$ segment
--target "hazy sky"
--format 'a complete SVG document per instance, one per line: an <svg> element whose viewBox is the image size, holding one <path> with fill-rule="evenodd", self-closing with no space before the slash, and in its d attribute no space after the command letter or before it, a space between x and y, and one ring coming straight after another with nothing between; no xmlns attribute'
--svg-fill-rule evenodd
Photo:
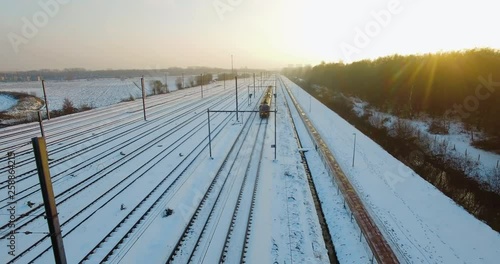
<svg viewBox="0 0 500 264"><path fill-rule="evenodd" d="M209 66L231 68L230 55L234 55L234 68L279 68L293 64L319 64L322 60L329 62L342 60L347 62L393 54L422 53L480 47L500 48L499 23L496 18L498 10L496 2L492 0L458 1L444 0L201 0L0 0L0 70L25 70L47 68L57 69L79 67L90 69L162 68L176 66Z"/></svg>

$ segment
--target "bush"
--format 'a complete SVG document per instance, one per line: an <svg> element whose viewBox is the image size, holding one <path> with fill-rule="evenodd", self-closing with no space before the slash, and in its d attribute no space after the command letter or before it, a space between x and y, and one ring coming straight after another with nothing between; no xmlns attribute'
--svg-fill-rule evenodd
<svg viewBox="0 0 500 264"><path fill-rule="evenodd" d="M73 102L70 99L66 98L65 98L63 102L62 111L63 114L65 115L75 113L77 112L77 110L74 106Z"/></svg>
<svg viewBox="0 0 500 264"><path fill-rule="evenodd" d="M167 85L162 83L162 82L158 80L155 80L150 82L150 84L151 88L152 86L153 94L161 94L168 93L168 87Z"/></svg>
<svg viewBox="0 0 500 264"><path fill-rule="evenodd" d="M500 193L500 168L496 167L492 170L490 178L490 185L493 190L498 193Z"/></svg>
<svg viewBox="0 0 500 264"><path fill-rule="evenodd" d="M417 134L416 131L417 129L412 126L408 121L397 118L390 128L390 132L391 131L393 136L398 137L404 139L408 139L412 137Z"/></svg>
<svg viewBox="0 0 500 264"><path fill-rule="evenodd" d="M86 111L96 108L91 104L84 103L83 105L82 103L78 109L78 111Z"/></svg>
<svg viewBox="0 0 500 264"><path fill-rule="evenodd" d="M445 135L449 134L449 125L443 120L433 119L429 126L428 131L429 133L434 134Z"/></svg>
<svg viewBox="0 0 500 264"><path fill-rule="evenodd" d="M183 81L181 77L177 77L179 78L176 78L176 86L178 90L183 89Z"/></svg>

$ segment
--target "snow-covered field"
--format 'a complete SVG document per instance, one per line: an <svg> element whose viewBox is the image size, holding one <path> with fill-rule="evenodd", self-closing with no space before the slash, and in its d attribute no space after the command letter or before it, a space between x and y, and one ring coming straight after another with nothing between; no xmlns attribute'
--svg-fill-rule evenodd
<svg viewBox="0 0 500 264"><path fill-rule="evenodd" d="M340 263L370 263L371 254L359 237L359 231L343 207L342 198L337 192L295 110L284 111L287 98L278 84L277 113L277 159L274 161L274 114L260 129L259 117L252 121L250 113L242 113L238 122L233 113L211 113L212 150L213 160L208 155L207 108L214 110L235 109L234 86L225 90L217 82L205 89L204 98L200 99L200 87L147 98L147 121L143 121L141 100L94 109L88 112L55 118L44 122L51 162L50 167L67 256L71 263L86 259L88 263L101 262L109 252L108 263L166 263L180 238L186 236L175 258L176 262L187 260L193 248L197 249L191 259L196 262L217 263L225 247L225 237L231 238L225 256L232 263L241 261L241 243L248 238L245 259L250 263L328 263L328 258L298 147L289 120L294 119L313 176ZM468 213L365 136L291 82L284 79L327 143L373 217L403 262L414 263L496 263L500 257L500 235ZM4 151L16 149L16 216L30 212L17 222L16 254L26 251L16 262L53 263L49 239L45 239L28 251L29 247L44 236L47 231L35 167L27 141L39 134L37 124L24 124L0 130L0 163L9 164ZM239 110L256 109L259 100L248 101L247 86L250 80L240 80ZM7 205L6 180L0 183L0 208L4 211ZM9 215L0 213L0 236L6 236L10 230L6 225ZM1 242L0 258L6 262L13 259L5 248L10 241L4 238ZM351 167L354 132L357 138L355 167ZM250 212L251 194L255 192L255 205ZM237 212L233 228L229 228L233 212ZM0 174L5 179L8 172L7 167L2 167ZM248 234L245 225L247 219L253 219ZM164 213L167 208L173 209L173 214L165 218ZM239 190L243 191L241 202L237 200ZM199 213L196 208L207 197ZM263 92L258 90L255 98L259 98ZM252 193L253 181L258 183ZM25 231L36 232L25 236Z"/></svg>
<svg viewBox="0 0 500 264"><path fill-rule="evenodd" d="M500 234L467 212L414 172L384 150L372 140L353 127L339 116L320 103L292 82L286 79L286 82L333 152L341 166L379 226L399 255L404 258L400 261L412 263L497 263L500 258ZM355 164L352 168L354 136L356 139L356 149Z"/></svg>
<svg viewBox="0 0 500 264"><path fill-rule="evenodd" d="M290 136L289 116L278 114L278 159L274 161L274 115L269 118L264 130L258 130L260 117L251 122L249 113L241 114L239 123L233 114L215 113L211 115L213 160L208 157L206 109L234 109L234 86L226 89L216 83L206 89L202 100L199 87L147 98L146 103L148 107L147 122L142 120L142 103L138 100L44 121L51 163L50 167L67 256L71 263L86 259L88 263L98 263L111 251L109 262L134 263L165 263L188 224L205 193L210 190L204 211L199 213L178 257L180 263L195 245L199 227L203 227L204 219L212 216L206 225L205 238L201 238L193 258L206 263L216 263L221 255L232 212L236 205L238 189L247 190L241 201L242 216L237 219L233 234L235 242L231 244L227 258L239 263L245 234L245 222L249 217L249 208L253 185L251 180L258 172L260 176L256 189L255 204L248 239L246 258L249 263L329 263L306 177L294 138ZM6 163L4 144L12 145L16 155L17 194L16 215L31 212L17 223L18 232L35 231L36 235L17 235L16 240L16 256L24 252L16 261L23 262L49 263L53 261L49 240L45 239L30 250L31 245L44 237L47 230L46 222L40 215L43 208L31 209L42 205L36 176L27 141L38 134L37 124L25 124L0 130L2 163ZM256 109L259 100L248 101L247 86L250 80L241 80L239 98L240 110ZM240 131L248 131L248 138L243 141L240 155L233 161L234 151L230 150ZM251 158L253 137L263 149L261 159ZM6 262L12 260L7 250L0 250L0 258ZM2 191L0 206L7 206L7 192ZM163 213L167 207L173 209L173 214L165 218ZM4 214L0 216L2 226L7 222L8 215ZM1 236L8 234L9 228L1 227ZM1 239L1 248L5 248L9 240ZM283 108L283 97L279 97L277 106ZM6 182L1 182L0 188L6 190ZM212 181L216 182L213 189L208 187ZM8 171L3 168L0 173L5 176ZM256 97L261 97L262 91L258 90ZM244 181L243 176L248 174L249 180ZM116 245L123 237L122 244ZM87 189L82 187L91 183ZM211 212L210 205L215 204Z"/></svg>
<svg viewBox="0 0 500 264"><path fill-rule="evenodd" d="M17 100L10 96L4 94L0 94L0 112L5 111L14 106L17 104Z"/></svg>
<svg viewBox="0 0 500 264"><path fill-rule="evenodd" d="M96 107L101 107L116 104L123 100L129 99L132 95L135 98L140 98L142 93L140 88L141 86L140 78L126 79L122 80L114 78L106 79L81 80L67 81L45 81L45 83L50 110L57 110L61 109L65 98L73 102L75 107L79 107L85 105ZM31 94L43 99L44 97L41 82L0 82L0 91L4 91L21 92ZM145 86L148 94L151 93L150 81L159 80L163 83L165 82L165 77L145 77ZM167 76L168 89L171 91L177 90L175 83L177 76ZM185 76L186 84L189 76Z"/></svg>
<svg viewBox="0 0 500 264"><path fill-rule="evenodd" d="M492 152L487 151L477 148L472 145L472 141L470 133L463 128L463 124L455 121L449 123L449 134L446 135L432 134L428 131L431 121L429 117L427 120L409 119L400 119L409 124L418 130L421 136L425 136L433 142L432 151L437 155L445 155L462 159L463 160L468 159L477 164L477 168L469 176L473 177L483 183L489 184L493 175L493 171L496 167L500 159L500 155ZM372 111L372 118L379 120L386 120L383 124L386 128L390 128L397 120L396 116L371 109L367 109L368 103L362 101L356 98L353 103L353 109L360 117L367 111ZM481 137L481 133L475 133L476 138Z"/></svg>

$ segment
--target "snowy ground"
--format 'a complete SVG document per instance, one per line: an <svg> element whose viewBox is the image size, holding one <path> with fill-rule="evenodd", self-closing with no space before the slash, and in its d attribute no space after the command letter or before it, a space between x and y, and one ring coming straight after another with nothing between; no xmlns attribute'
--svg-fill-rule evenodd
<svg viewBox="0 0 500 264"><path fill-rule="evenodd" d="M500 158L500 155L495 153L473 147L470 133L466 132L461 123L455 122L450 122L450 127L449 134L445 135L438 135L429 133L428 130L431 120L416 120L402 119L420 131L420 136L427 136L433 143L433 151L437 154L443 154L443 142L446 147L445 151L446 155L453 157L465 158L466 157L477 163L478 167L470 176L484 183L489 184L491 180L493 168L495 169ZM385 119L384 126L388 128L398 119L393 115L392 115L371 109L367 110L368 103L364 102L359 99L353 99L353 109L360 117L367 111L372 111L372 117L381 120ZM480 133L476 133L476 139L482 135Z"/></svg>
<svg viewBox="0 0 500 264"><path fill-rule="evenodd" d="M0 112L5 111L14 106L17 104L17 100L10 96L4 94L0 94Z"/></svg>
<svg viewBox="0 0 500 264"><path fill-rule="evenodd" d="M377 223L403 262L416 263L497 263L500 258L500 234L475 218L406 166L393 157L374 142L336 114L313 98L291 81L286 82L321 134L336 157L341 166ZM355 166L352 168L353 144L356 135L356 147Z"/></svg>
<svg viewBox="0 0 500 264"><path fill-rule="evenodd" d="M142 120L142 103L138 100L44 121L51 163L50 167L67 256L71 263L80 261L96 246L95 252L87 257L87 263L99 263L121 238L125 238L108 260L123 263L143 262L154 263L165 262L218 170L224 164L232 143L243 128L242 122L250 119L250 114L244 112L237 123L233 114L211 114L213 160L208 157L207 143L206 109L234 109L234 86L224 90L220 82L205 87L204 98L200 100L200 87L147 98L148 122ZM246 172L260 173L256 194L253 220L248 241L247 259L249 263L329 263L306 177L294 138L290 136L289 117L284 113L278 115L278 158L274 161L274 115L269 118L265 136L257 141L263 147L261 160L254 160L246 169L243 161L248 160L250 141L243 144L242 153L227 177L227 184L222 184L222 177L214 189L221 189L220 202L215 203L213 220L209 222L206 234L212 239L200 244L194 258L211 264L217 256L228 228L230 208L234 208L239 187ZM36 232L30 235L16 234L16 255L20 254L46 235L46 220L35 215L42 214L43 208L33 209L27 203L34 203L35 208L42 204L28 142L30 138L39 134L37 124L25 124L1 129L1 164L8 163L5 152L15 149L16 159L16 216L29 212L28 216L16 223L19 232ZM20 262L51 263L53 259L49 240L45 239L15 260ZM240 110L256 109L258 100L248 102L249 80L241 80L239 96ZM0 182L1 204L3 212L7 205L7 181ZM0 257L5 262L12 260L6 249L10 240L2 239ZM257 123L259 119L250 124L249 137L258 137ZM9 214L0 214L0 225L6 225ZM165 208L173 208L174 214L168 217L162 216ZM231 249L229 258L236 259L241 253ZM9 171L2 165L1 175L4 180ZM278 97L278 107L283 108L284 96ZM4 236L11 230L2 226L0 235ZM236 227L234 233L243 234L244 229ZM207 212L199 214L199 218L209 217ZM215 194L207 204L216 202ZM262 91L258 89L255 97L262 96Z"/></svg>
<svg viewBox="0 0 500 264"><path fill-rule="evenodd" d="M285 110L285 94L278 88L277 109L277 160L274 160L274 116L270 115L264 138L257 121L250 121L250 114L244 112L237 123L234 114L211 114L213 159L208 158L206 109L234 109L234 86L224 90L218 82L205 89L205 97L201 100L199 87L148 98L148 122L142 120L142 103L138 100L53 119L45 123L54 188L67 256L73 262L81 261L95 246L95 252L87 257L87 263L99 263L123 236L122 244L110 255L109 262L165 262L183 232L213 180L215 184L206 203L210 207L199 214L194 226L203 226L201 219L208 218L206 233L192 259L211 264L219 257L239 190L252 190L251 180L243 187L243 175L254 175L260 171L246 257L248 263L327 263L328 259L304 170L289 120L294 118L304 148L310 149L306 154L336 248L341 263L368 263L370 255L359 238L359 229L352 224L335 189L294 110L290 118ZM465 211L342 119L291 82L285 80L330 147L370 212L404 263L496 263L500 256L500 235ZM20 232L36 232L30 235L18 233L16 237L16 254L20 253L45 236L46 222L41 216L28 223L44 209L30 209L28 201L40 206L41 201L36 174L27 142L39 133L36 123L0 129L0 163L8 165L4 151L16 149L16 195L20 199L16 204L16 217L29 212L29 216L17 223ZM35 263L51 263L50 240L46 239L18 259L22 263L36 259ZM240 80L239 109L255 109L258 100L247 101L249 80ZM237 155L230 150L239 133L248 131L248 138L241 142L241 154ZM0 182L0 209L5 212L7 204L7 181ZM1 239L0 259L6 262L12 259L6 248L7 239ZM255 139L262 148L262 158L254 161L251 141ZM234 242L227 257L236 262L241 254ZM357 137L355 166L351 168L353 132ZM197 230L193 228L185 243L195 246ZM240 242L246 228L238 224L233 231ZM5 225L9 215L0 213L0 225ZM249 204L250 191L246 191L241 204ZM173 216L163 217L165 208L174 209ZM8 172L2 164L0 174L4 180ZM245 214L237 223L248 218L248 207L243 206ZM1 227L0 235L5 236L10 228ZM217 177L219 168L228 173ZM263 92L257 90L257 99Z"/></svg>
<svg viewBox="0 0 500 264"><path fill-rule="evenodd" d="M140 82L140 78L126 79L122 80L114 78L105 78L103 79L64 81L45 81L46 90L50 109L55 110L61 109L64 99L68 98L74 103L75 107L79 107L85 104L94 107L101 107L115 104L125 99L129 99L130 97L141 98ZM44 98L41 82L10 82L8 83L0 82L0 91L22 92L34 95L40 98ZM163 83L165 82L165 77L145 77L145 86L148 93L151 93L150 81L159 80ZM177 90L175 83L178 76L167 76L168 88L171 92ZM186 84L190 76L185 76Z"/></svg>

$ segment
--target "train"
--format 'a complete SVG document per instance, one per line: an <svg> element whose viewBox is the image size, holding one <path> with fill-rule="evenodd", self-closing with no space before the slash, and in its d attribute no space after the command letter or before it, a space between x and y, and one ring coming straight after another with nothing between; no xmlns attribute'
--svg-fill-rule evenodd
<svg viewBox="0 0 500 264"><path fill-rule="evenodd" d="M268 86L260 104L259 109L259 114L261 118L268 118L271 109L271 105L273 94L273 88L272 86Z"/></svg>

